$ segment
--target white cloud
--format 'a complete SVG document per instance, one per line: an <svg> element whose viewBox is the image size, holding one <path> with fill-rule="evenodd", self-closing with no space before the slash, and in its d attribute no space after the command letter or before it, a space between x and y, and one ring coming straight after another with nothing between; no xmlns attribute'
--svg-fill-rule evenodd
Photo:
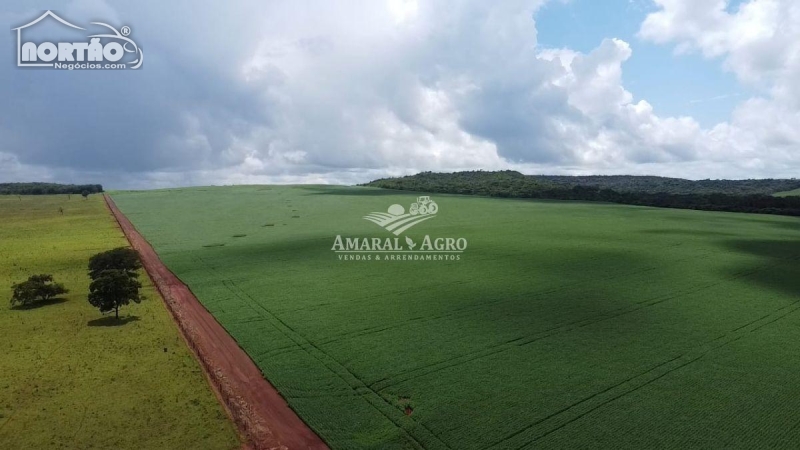
<svg viewBox="0 0 800 450"><path fill-rule="evenodd" d="M655 0L661 9L648 15L640 30L640 36L657 43L675 43L679 52L698 50L708 58L724 57L725 67L734 72L742 81L763 87L789 82L789 77L797 74L800 55L797 44L800 37L800 4L792 0L751 0L741 3L735 12L729 12L729 2L725 0L698 1L684 0Z"/></svg>
<svg viewBox="0 0 800 450"><path fill-rule="evenodd" d="M743 101L734 111L730 122L720 124L703 134L701 157L716 162L731 161L758 174L768 174L778 176L795 176L800 165L800 85L797 81L800 77L800 3L793 0L753 0L742 2L734 12L727 1L655 0L660 9L647 17L639 33L641 37L661 44L674 43L679 51L699 51L708 58L722 58L724 67L733 72L741 81L761 90L762 96Z"/></svg>

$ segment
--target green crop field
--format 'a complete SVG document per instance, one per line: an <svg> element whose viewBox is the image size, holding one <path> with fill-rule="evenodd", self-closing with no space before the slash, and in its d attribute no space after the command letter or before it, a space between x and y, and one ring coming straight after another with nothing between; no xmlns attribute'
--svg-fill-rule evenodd
<svg viewBox="0 0 800 450"><path fill-rule="evenodd" d="M774 195L781 197L800 196L800 189L796 189L796 190L778 193Z"/></svg>
<svg viewBox="0 0 800 450"><path fill-rule="evenodd" d="M421 242L425 235L468 239L469 246L458 261L343 261L331 250L335 237L395 238L393 234L362 218L393 204L410 205L417 194L365 188L245 186L114 193L113 198L164 259L248 352L303 419L335 449L358 449L687 448L753 448L794 447L800 440L800 350L800 220L795 218L570 202L510 200L432 195L439 206L437 217L410 228L400 239Z"/></svg>
<svg viewBox="0 0 800 450"><path fill-rule="evenodd" d="M86 269L89 257L96 253L128 244L99 195L85 200L78 195L64 196L0 196L0 322L2 354L0 358L0 449L167 449L230 449L239 446L235 430L211 391L197 363L190 354L163 304L146 277L142 277L148 299L121 311L122 325L101 315L87 300L89 280ZM9 303L12 283L26 280L29 275L42 272L51 274L71 291L61 299L30 309L11 309Z"/></svg>

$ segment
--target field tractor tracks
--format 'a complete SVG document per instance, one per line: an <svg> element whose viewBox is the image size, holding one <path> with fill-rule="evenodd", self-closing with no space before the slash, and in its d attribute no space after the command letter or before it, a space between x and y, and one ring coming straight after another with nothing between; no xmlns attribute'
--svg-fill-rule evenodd
<svg viewBox="0 0 800 450"><path fill-rule="evenodd" d="M517 302L525 298L543 297L552 294L591 285L598 280L589 278L566 285L551 288L536 292L531 292L507 297L488 302L451 310L445 314L421 316L414 317L403 321L396 322L389 326L371 327L333 335L319 343L325 345L355 336L405 327L412 323L433 321L443 319L467 316L483 310L496 308L505 304ZM643 267L602 278L607 281L634 276L645 275L660 268L657 267ZM674 260L672 264L690 260L698 260L697 256L689 258ZM527 280L512 279L517 285L527 285ZM711 257L714 252L703 255L703 259ZM513 281L509 280L509 284Z"/></svg>
<svg viewBox="0 0 800 450"><path fill-rule="evenodd" d="M697 361L717 349L741 339L754 332L791 314L800 308L800 300L774 311L720 336L681 355L659 364L646 371L633 376L568 406L532 423L528 426L507 436L489 447L499 449L520 449L528 447L548 435L559 430L598 409L613 402Z"/></svg>
<svg viewBox="0 0 800 450"><path fill-rule="evenodd" d="M252 308L259 311L271 324L274 328L296 344L296 346L315 359L336 376L346 383L352 389L354 394L363 398L366 402L403 432L411 444L420 449L451 449L448 445L421 423L406 415L399 409L390 403L347 368L263 306L229 279L222 282L236 297L245 302Z"/></svg>
<svg viewBox="0 0 800 450"><path fill-rule="evenodd" d="M716 282L687 289L681 292L665 296L658 296L637 302L631 306L621 308L605 313L569 322L528 335L517 337L495 345L454 357L439 361L435 363L418 367L390 378L386 378L373 382L370 386L379 391L400 383L456 366L501 353L522 346L534 343L553 336L596 324L601 322L618 318L631 313L688 295L694 294L718 285L722 282Z"/></svg>

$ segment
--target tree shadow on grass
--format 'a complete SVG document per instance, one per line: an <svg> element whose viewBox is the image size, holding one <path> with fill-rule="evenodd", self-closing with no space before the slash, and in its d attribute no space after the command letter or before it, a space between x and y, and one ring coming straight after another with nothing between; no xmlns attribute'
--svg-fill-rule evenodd
<svg viewBox="0 0 800 450"><path fill-rule="evenodd" d="M108 316L88 321L87 325L91 327L112 327L123 326L129 323L138 321L141 319L137 316L130 316L122 317L118 319L113 316Z"/></svg>
<svg viewBox="0 0 800 450"><path fill-rule="evenodd" d="M67 302L67 299L61 298L55 298L36 302L26 305L16 305L11 307L12 310L32 310L47 306L64 303Z"/></svg>

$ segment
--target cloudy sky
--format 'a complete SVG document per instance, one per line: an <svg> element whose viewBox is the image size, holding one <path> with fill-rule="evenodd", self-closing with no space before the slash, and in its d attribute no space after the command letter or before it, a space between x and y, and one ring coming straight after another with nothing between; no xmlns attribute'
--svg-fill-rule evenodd
<svg viewBox="0 0 800 450"><path fill-rule="evenodd" d="M0 25L9 30L0 43L0 93L5 111L0 121L0 181L98 182L115 189L211 184L313 182L354 183L426 170L513 169L528 173L577 174L651 174L692 178L796 177L800 170L800 2L793 0L385 0L243 0L224 2L171 1L53 0L46 2L22 0L0 5ZM93 20L132 28L131 36L144 51L145 61L138 71L64 71L16 67L16 29L50 9L74 24L88 27Z"/></svg>

